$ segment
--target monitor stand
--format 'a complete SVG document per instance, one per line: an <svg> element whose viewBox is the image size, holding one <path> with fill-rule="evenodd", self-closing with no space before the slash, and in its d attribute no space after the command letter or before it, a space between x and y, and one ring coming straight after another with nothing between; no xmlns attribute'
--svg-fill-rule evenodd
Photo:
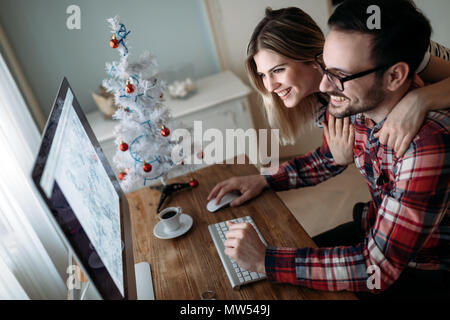
<svg viewBox="0 0 450 320"><path fill-rule="evenodd" d="M137 300L155 300L154 295L152 279L151 275L150 264L146 262L141 262L136 264L135 265L135 276L136 280Z"/></svg>
<svg viewBox="0 0 450 320"><path fill-rule="evenodd" d="M136 288L137 296L137 300L155 300L154 295L153 286L150 267L149 263L145 262L141 262L134 265L135 269ZM90 289L90 281L80 282L79 287L75 286L69 287L68 300L73 300L98 299L98 294L94 294ZM68 260L70 265L72 260ZM71 259L71 254L69 254L70 258Z"/></svg>

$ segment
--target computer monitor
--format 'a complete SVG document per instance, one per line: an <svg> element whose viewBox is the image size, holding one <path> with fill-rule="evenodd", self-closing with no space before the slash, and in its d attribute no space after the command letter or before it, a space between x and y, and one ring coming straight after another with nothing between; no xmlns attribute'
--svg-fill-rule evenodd
<svg viewBox="0 0 450 320"><path fill-rule="evenodd" d="M136 284L132 244L131 225L127 200L67 80L64 78L44 131L40 148L32 172L32 178L41 195L50 209L52 219L63 240L71 251L85 275L103 299L136 299Z"/></svg>

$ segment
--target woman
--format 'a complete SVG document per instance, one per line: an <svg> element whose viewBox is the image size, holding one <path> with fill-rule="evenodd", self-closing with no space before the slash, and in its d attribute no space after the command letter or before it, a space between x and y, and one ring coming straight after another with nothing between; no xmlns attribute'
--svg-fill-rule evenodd
<svg viewBox="0 0 450 320"><path fill-rule="evenodd" d="M335 119L332 115L325 123L325 113L328 102L326 96L320 93L319 86L322 75L314 60L315 56L323 50L324 34L310 16L298 8L291 7L278 10L266 9L266 15L256 27L248 44L246 66L250 80L263 99L269 124L280 130L281 142L285 144L293 144L303 130L316 124L323 124L325 137L336 164L343 166L353 162L353 131L348 119ZM398 157L402 156L420 127L428 111L437 108L449 108L450 102L450 63L433 55L437 55L450 60L450 50L432 42L421 66L425 70L417 70L425 82L441 81L425 87L411 91L400 101L390 114L382 128L377 134L380 142L395 150ZM233 206L237 206L257 196L268 186L265 177L260 175L241 177L234 177L217 184L208 195L208 201L215 197L218 204L224 194L238 189L242 195L229 204Z"/></svg>

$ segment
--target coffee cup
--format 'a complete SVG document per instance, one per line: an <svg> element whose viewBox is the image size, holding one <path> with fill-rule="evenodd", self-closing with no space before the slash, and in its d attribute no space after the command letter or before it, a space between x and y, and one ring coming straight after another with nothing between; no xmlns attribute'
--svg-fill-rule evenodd
<svg viewBox="0 0 450 320"><path fill-rule="evenodd" d="M178 229L181 225L180 219L182 212L182 211L181 207L169 207L159 212L158 217L163 225L166 232L172 232Z"/></svg>

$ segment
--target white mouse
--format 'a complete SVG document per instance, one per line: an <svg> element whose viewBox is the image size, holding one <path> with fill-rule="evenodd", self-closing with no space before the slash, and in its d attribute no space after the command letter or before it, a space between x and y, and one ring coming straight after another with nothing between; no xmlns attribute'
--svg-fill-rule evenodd
<svg viewBox="0 0 450 320"><path fill-rule="evenodd" d="M208 211L213 212L214 212L227 205L237 198L241 195L239 191L232 191L232 192L225 194L218 205L215 204L216 198L214 198L208 202L207 206L206 207Z"/></svg>

